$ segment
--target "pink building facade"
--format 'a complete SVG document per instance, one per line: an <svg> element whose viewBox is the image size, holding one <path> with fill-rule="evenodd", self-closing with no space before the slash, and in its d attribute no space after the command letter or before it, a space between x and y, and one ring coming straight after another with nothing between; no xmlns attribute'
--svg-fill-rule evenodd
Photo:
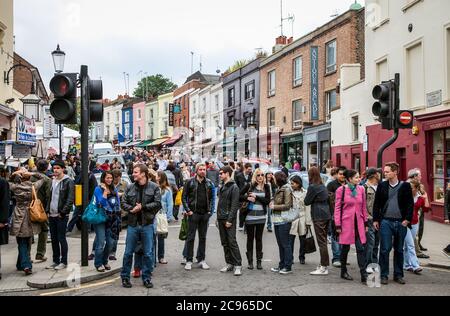
<svg viewBox="0 0 450 316"><path fill-rule="evenodd" d="M133 125L134 141L142 141L146 139L145 120L145 102L140 102L133 105Z"/></svg>

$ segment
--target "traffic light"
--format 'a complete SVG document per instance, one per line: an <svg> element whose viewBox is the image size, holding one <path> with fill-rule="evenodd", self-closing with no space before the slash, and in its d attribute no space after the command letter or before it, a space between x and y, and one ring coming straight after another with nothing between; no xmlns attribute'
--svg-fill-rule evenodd
<svg viewBox="0 0 450 316"><path fill-rule="evenodd" d="M73 73L68 73L66 74L58 74L53 77L50 83L50 89L55 97L54 101L51 103L50 108L51 115L55 118L55 124L77 124L77 74Z"/></svg>
<svg viewBox="0 0 450 316"><path fill-rule="evenodd" d="M89 80L88 87L88 91L87 95L89 96L89 122L99 122L103 121L103 117L104 111L102 100L103 100L103 89L101 80Z"/></svg>
<svg viewBox="0 0 450 316"><path fill-rule="evenodd" d="M372 111L374 115L379 117L379 120L382 124L382 128L385 129L390 130L394 129L395 107L395 83L392 81L386 81L381 84L374 87L372 94L374 98L378 100L373 106Z"/></svg>

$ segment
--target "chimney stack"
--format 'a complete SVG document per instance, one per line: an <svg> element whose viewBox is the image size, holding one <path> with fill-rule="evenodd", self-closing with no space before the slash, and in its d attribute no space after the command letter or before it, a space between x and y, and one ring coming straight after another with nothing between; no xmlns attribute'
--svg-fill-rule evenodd
<svg viewBox="0 0 450 316"><path fill-rule="evenodd" d="M276 43L274 47L273 48L273 53L276 53L283 49L288 43L288 40L286 36L278 36L280 37L276 38Z"/></svg>

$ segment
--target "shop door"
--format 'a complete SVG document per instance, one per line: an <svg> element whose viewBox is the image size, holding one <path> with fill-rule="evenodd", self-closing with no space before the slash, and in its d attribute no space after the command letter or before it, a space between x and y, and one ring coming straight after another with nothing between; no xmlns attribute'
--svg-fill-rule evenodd
<svg viewBox="0 0 450 316"><path fill-rule="evenodd" d="M353 169L361 173L361 157L359 153L357 154L352 154L352 165Z"/></svg>
<svg viewBox="0 0 450 316"><path fill-rule="evenodd" d="M407 175L406 156L406 148L397 148L396 153L396 160L399 164L400 165L399 178L401 181L405 181L407 179Z"/></svg>

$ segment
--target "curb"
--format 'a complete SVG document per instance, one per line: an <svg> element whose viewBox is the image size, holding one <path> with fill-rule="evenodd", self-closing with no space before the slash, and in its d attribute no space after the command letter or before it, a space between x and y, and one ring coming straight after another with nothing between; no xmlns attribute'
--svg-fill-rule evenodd
<svg viewBox="0 0 450 316"><path fill-rule="evenodd" d="M430 263L426 264L427 267L431 267L445 269L450 270L450 263L444 264L446 263L440 263L432 262L428 262Z"/></svg>
<svg viewBox="0 0 450 316"><path fill-rule="evenodd" d="M34 289L46 289L65 288L69 287L67 283L69 280L60 278L60 279L51 280L51 279L46 282L41 282L30 280L27 283L28 286ZM98 273L90 275L82 276L80 279L80 284L83 284L98 280L104 279L114 275L121 272L122 268L123 267L119 267L103 273Z"/></svg>

